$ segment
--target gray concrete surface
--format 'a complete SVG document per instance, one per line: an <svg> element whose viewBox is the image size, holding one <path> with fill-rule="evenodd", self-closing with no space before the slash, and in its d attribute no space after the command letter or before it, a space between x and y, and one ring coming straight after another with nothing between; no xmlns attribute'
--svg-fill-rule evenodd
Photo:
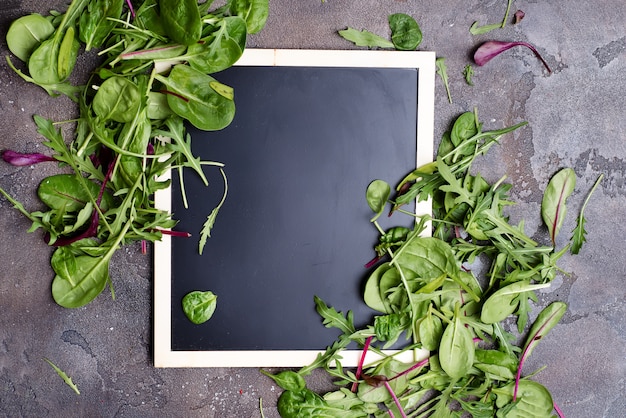
<svg viewBox="0 0 626 418"><path fill-rule="evenodd" d="M560 266L570 274L558 276L552 288L541 295L542 302L558 299L569 303L567 316L536 349L524 370L547 366L536 378L548 386L567 418L626 417L626 319L626 183L626 3L622 0L514 1L513 10L522 9L527 15L520 24L473 38L467 31L473 20L489 23L501 21L507 1L483 0L413 1L399 0L270 0L271 16L264 31L250 39L251 47L349 49L353 47L335 33L347 26L388 34L386 16L394 11L412 14L420 24L425 38L419 49L433 50L447 59L454 104L448 104L442 85L437 82L435 136L439 138L454 116L477 106L487 128L496 128L526 119L531 125L509 137L476 166L491 181L506 173L519 203L511 212L512 220L526 219L526 232L539 239L547 238L538 216L542 191L553 172L566 165L575 168L579 183L570 203L576 209L600 172L607 176L587 208L588 241L579 256L564 256ZM49 250L38 234L26 234L29 223L0 197L0 417L259 417L259 398L263 399L265 417L278 417L275 406L279 390L255 369L154 369L151 358L151 255L141 255L136 247L126 248L115 256L111 272L117 293L117 301L105 295L83 309L66 310L55 305L50 296ZM36 113L61 121L74 115L74 105L67 99L52 99L36 86L26 84L7 67L4 58L0 62L0 148L31 152L43 149L31 118ZM514 49L476 71L473 88L465 84L461 73L479 42L489 39L522 40L535 44L554 70L550 76L527 49ZM1 163L0 184L32 210L38 206L34 186L54 169L49 166L15 168ZM2 0L0 7L0 56L8 54L4 38L10 20L30 12L47 12L51 7L62 8L63 0ZM83 393L77 397L42 360L42 356L52 359L71 375ZM315 389L329 386L321 374L314 374L309 382ZM563 231L572 230L575 216L569 216Z"/></svg>

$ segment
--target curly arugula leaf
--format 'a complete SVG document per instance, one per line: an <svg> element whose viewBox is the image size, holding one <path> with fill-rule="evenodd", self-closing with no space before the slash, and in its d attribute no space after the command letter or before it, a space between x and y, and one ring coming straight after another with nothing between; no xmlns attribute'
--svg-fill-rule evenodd
<svg viewBox="0 0 626 418"><path fill-rule="evenodd" d="M590 199L591 195L599 185L603 178L605 174L601 174L596 181L587 196L580 211L579 215L577 219L577 225L572 232L571 240L572 244L570 250L572 254L578 254L584 242L586 242L586 232L585 227L586 220L584 216L584 211Z"/></svg>
<svg viewBox="0 0 626 418"><path fill-rule="evenodd" d="M77 386L67 374L47 358L43 358L43 360L47 362L57 373L64 381L67 385L71 388L80 396L80 392Z"/></svg>

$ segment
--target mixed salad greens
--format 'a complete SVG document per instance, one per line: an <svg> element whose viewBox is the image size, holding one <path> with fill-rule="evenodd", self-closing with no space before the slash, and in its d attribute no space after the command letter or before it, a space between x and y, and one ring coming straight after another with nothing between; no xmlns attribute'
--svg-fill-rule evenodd
<svg viewBox="0 0 626 418"><path fill-rule="evenodd" d="M538 302L536 291L549 286L559 270L557 262L568 250L577 253L584 240L584 217L581 213L569 245L557 250L555 245L566 211L566 200L574 189L576 176L571 168L562 169L550 181L544 194L541 213L550 233L552 246L541 245L526 235L522 224L510 225L504 208L515 203L509 197L511 186L502 179L492 184L470 170L476 157L485 153L505 135L525 126L525 122L499 130L484 131L475 111L461 114L440 142L436 160L409 173L398 185L393 196L391 186L382 180L372 181L366 192L366 201L375 214L371 222L380 233L371 272L365 283L364 302L376 312L371 323L360 329L355 328L351 312L340 313L316 297L315 304L325 326L340 329L341 336L311 363L298 371L284 371L273 375L266 372L284 391L278 402L279 413L286 418L309 416L346 417L462 417L551 417L554 409L562 417L547 388L522 374L523 364L537 345L558 322L568 308L564 302L554 302L541 311L522 340L531 312L531 302ZM400 210L415 199L433 201L433 216L417 216L413 228L396 227L384 231L376 221L390 206L390 214ZM304 377L317 367L326 370L340 388L320 396L307 388ZM356 372L344 369L341 363L342 350L355 343L362 347L363 353ZM398 354L414 350L416 358L411 364L397 358ZM517 336L506 326L513 317L517 323ZM400 352L383 352L399 342L404 343ZM429 223L433 224L432 237L423 234ZM374 362L365 362L368 352L378 356Z"/></svg>
<svg viewBox="0 0 626 418"><path fill-rule="evenodd" d="M226 180L222 163L201 160L192 154L190 137L185 128L187 122L202 130L219 130L231 123L235 112L233 88L223 84L210 75L232 66L241 56L245 48L247 36L262 29L268 16L269 0L230 0L220 7L211 10L212 1L199 4L194 0L148 0L131 2L122 0L73 0L64 13L52 11L47 17L34 13L17 19L8 30L7 43L12 54L22 61L24 72L7 56L9 66L26 81L40 86L52 96L65 95L78 104L79 116L75 121L55 122L38 115L33 118L52 156L4 151L3 160L16 165L27 165L53 160L70 171L46 178L38 187L38 197L49 209L31 212L0 187L0 192L32 222L31 232L42 228L49 244L55 247L51 262L55 275L52 285L52 296L59 305L70 308L85 306L109 286L113 294L113 285L109 276L109 261L120 246L134 242L153 242L165 234L190 235L185 232L171 232L176 222L168 212L154 208L154 192L169 186L169 180L159 180L170 169L178 170L185 205L183 168L190 168L208 185L203 169L208 166L218 169ZM85 85L73 86L71 75L82 47L86 51L97 49L100 62ZM200 232L199 249L200 253L217 216L218 206L209 215ZM196 318L197 298L189 298L182 305L186 313ZM67 141L62 130L64 123L75 127L71 140Z"/></svg>
<svg viewBox="0 0 626 418"><path fill-rule="evenodd" d="M571 168L562 169L548 182L540 212L549 232L551 245L542 245L525 234L523 224L511 225L505 211L512 202L504 177L492 185L472 170L472 163L507 135L526 125L525 121L499 130L484 131L476 110L461 114L441 140L435 161L410 172L394 189L384 180L373 180L366 191L366 200L374 215L370 221L381 235L364 289L364 302L376 313L371 323L357 330L351 312L341 313L314 296L315 305L325 326L339 329L342 335L311 363L298 371L266 372L283 390L277 405L282 417L462 417L547 417L561 413L546 387L522 375L525 360L567 311L564 302L554 302L543 309L529 327L531 302L538 302L536 291L549 286L559 270L556 262L567 252L578 253L586 239L584 209L603 176L599 177L582 206L569 244L557 250L557 240L566 212L566 200L575 188L576 174ZM59 305L70 308L85 306L108 286L114 292L109 273L110 258L124 243L156 241L164 234L189 235L171 230L177 224L169 213L154 208L153 193L170 185L160 177L171 168L178 170L185 203L183 168L192 169L206 184L205 166L219 170L226 181L223 164L194 157L185 122L205 130L221 130L232 121L235 110L233 90L210 75L232 66L244 52L247 35L261 31L268 17L269 0L231 0L212 10L212 0L199 4L194 0L73 0L64 13L34 14L17 19L7 32L7 45L20 64L7 57L8 64L23 80L40 86L52 96L65 95L78 104L79 118L57 123L38 115L33 118L52 156L4 150L2 159L17 166L56 162L67 171L46 178L38 187L38 195L48 210L30 212L1 187L0 193L33 223L29 231L44 230L46 241L56 248L50 261L53 269L52 296ZM360 46L414 50L423 38L418 24L409 15L390 15L391 41L367 31L346 28L340 35ZM433 201L433 216L415 216L414 226L382 229L377 220L388 208L391 215L417 199ZM194 324L210 319L218 297L208 290L186 295L181 305ZM70 81L80 50L97 49L101 62L85 85L75 86ZM304 377L319 367L326 370L340 388L322 396L308 389ZM475 62L480 65L513 46L524 45L539 53L530 44L490 41L476 51ZM341 351L355 343L362 348L361 360L355 371L342 368ZM199 253L210 234L221 203L208 216L200 234ZM415 360L409 364L383 350L400 344L400 353L414 352ZM510 0L502 24L472 27L469 33L484 33L505 25L511 4ZM436 64L451 101L445 62L440 56ZM62 370L45 359L78 394L76 386ZM71 141L62 133L64 123L74 127ZM472 84L473 67L463 70L467 84ZM517 324L517 337L508 327L513 317ZM377 361L366 361L368 353L377 353ZM516 23L524 16L517 11Z"/></svg>

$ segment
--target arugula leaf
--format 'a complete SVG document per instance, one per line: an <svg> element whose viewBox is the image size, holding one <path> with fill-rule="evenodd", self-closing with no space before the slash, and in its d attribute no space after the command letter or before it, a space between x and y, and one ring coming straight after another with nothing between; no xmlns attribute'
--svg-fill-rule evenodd
<svg viewBox="0 0 626 418"><path fill-rule="evenodd" d="M473 67L469 64L468 63L465 67L463 72L465 80L468 85L472 86L474 85L472 79L474 72Z"/></svg>
<svg viewBox="0 0 626 418"><path fill-rule="evenodd" d="M378 47L381 48L395 48L394 43L384 38L369 31L365 30L360 31L353 28L349 27L346 29L338 32L340 36L349 41L354 43L357 46L362 46L372 48Z"/></svg>
<svg viewBox="0 0 626 418"><path fill-rule="evenodd" d="M604 176L602 173L597 179L592 188L586 197L582 207L577 218L577 225L572 232L571 240L572 244L570 250L572 254L578 254L581 248L586 240L586 232L585 227L586 220L584 216L584 211L589 201L592 194L596 189L598 187Z"/></svg>
<svg viewBox="0 0 626 418"><path fill-rule="evenodd" d="M47 358L43 358L43 360L47 362L57 373L71 389L79 395L80 395L80 392L77 386L68 375L51 361Z"/></svg>
<svg viewBox="0 0 626 418"><path fill-rule="evenodd" d="M451 104L452 102L448 80L447 67L445 63L445 57L438 57L436 60L436 72L440 77L445 87L449 103Z"/></svg>

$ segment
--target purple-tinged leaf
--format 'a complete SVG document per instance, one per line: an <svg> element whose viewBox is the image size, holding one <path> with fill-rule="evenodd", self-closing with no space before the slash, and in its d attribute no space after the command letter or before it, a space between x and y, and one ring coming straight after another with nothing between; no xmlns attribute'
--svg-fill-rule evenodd
<svg viewBox="0 0 626 418"><path fill-rule="evenodd" d="M527 339L521 355L516 377L513 398L514 402L517 398L517 393L523 365L525 361L540 341L560 320L567 310L567 305L563 302L554 302L542 310L529 331Z"/></svg>
<svg viewBox="0 0 626 418"><path fill-rule="evenodd" d="M548 71L548 72L552 72L546 61L541 56L534 46L526 42L514 42L492 41L487 41L480 46L476 51L474 55L474 60L477 65L482 66L489 62L490 60L511 48L518 46L524 46L532 50L535 55L540 59Z"/></svg>
<svg viewBox="0 0 626 418"><path fill-rule="evenodd" d="M43 162L57 161L52 157L38 153L20 153L10 150L6 150L2 153L2 157L4 161L15 166L27 166Z"/></svg>
<svg viewBox="0 0 626 418"><path fill-rule="evenodd" d="M517 10L514 15L514 24L517 24L521 22L521 20L525 17L525 13L521 10Z"/></svg>
<svg viewBox="0 0 626 418"><path fill-rule="evenodd" d="M564 168L558 172L550 179L543 196L541 207L542 218L548 229L551 240L554 246L558 234L563 224L567 209L566 206L566 200L571 195L574 190L576 182L576 175L573 169L569 168Z"/></svg>

